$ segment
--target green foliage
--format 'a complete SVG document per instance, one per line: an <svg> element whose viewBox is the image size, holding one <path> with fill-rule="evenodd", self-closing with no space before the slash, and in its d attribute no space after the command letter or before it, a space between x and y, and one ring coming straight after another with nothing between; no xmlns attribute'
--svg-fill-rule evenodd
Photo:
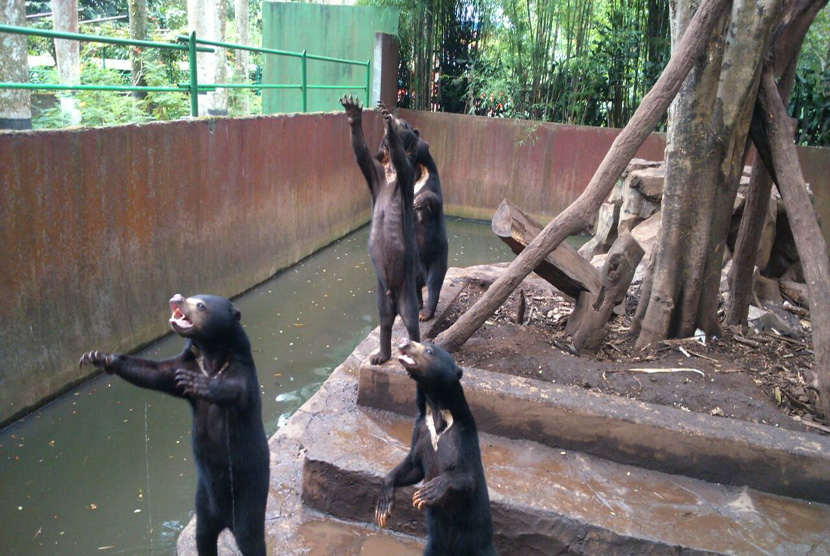
<svg viewBox="0 0 830 556"><path fill-rule="evenodd" d="M77 102L77 106L82 116L81 124L87 126L104 126L130 122L141 122L150 120L150 116L127 94L109 91L90 91L64 92L57 92L57 98L74 98ZM129 84L129 80L117 71L104 69L93 65L82 65L82 81L87 84ZM71 124L67 114L62 112L60 106L45 109L32 118L34 129L64 127ZM58 83L55 69L50 69L30 75L31 80L46 83Z"/></svg>
<svg viewBox="0 0 830 556"><path fill-rule="evenodd" d="M795 83L790 99L790 114L798 120L796 141L802 145L823 146L830 146L830 11L826 7L817 16L806 37L798 62Z"/></svg>
<svg viewBox="0 0 830 556"><path fill-rule="evenodd" d="M469 87L466 94L468 111L476 114L593 125L622 127L626 123L668 59L668 5L657 0L616 0L601 2L586 0L541 0L526 2L515 0L494 0L490 13L500 15L491 19L481 56L469 73Z"/></svg>

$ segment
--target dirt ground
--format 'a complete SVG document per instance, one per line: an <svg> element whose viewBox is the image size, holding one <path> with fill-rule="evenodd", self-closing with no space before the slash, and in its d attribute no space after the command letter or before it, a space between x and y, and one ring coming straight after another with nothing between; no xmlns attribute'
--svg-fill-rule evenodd
<svg viewBox="0 0 830 556"><path fill-rule="evenodd" d="M523 283L526 305L523 324L517 324L518 290L455 355L458 364L618 395L646 402L667 405L686 411L693 411L819 434L828 434L819 428L829 425L815 415L816 392L806 384L813 364L809 323L802 322L804 336L794 339L764 333L727 331L726 337L707 340L704 344L693 338L667 341L654 348L636 350L629 330L639 294L639 286L631 288L626 301L626 314L612 318L608 338L597 356L579 356L570 351L570 337L564 330L574 302L535 277ZM485 280L472 279L453 304L442 328L446 328L479 298L488 285ZM645 373L642 369L659 370L654 373Z"/></svg>

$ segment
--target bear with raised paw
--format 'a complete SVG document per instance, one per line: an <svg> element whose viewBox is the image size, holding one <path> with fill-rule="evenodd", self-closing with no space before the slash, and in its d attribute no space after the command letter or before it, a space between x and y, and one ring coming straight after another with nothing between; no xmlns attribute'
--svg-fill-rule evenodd
<svg viewBox="0 0 830 556"><path fill-rule="evenodd" d="M377 298L380 326L380 349L369 358L373 364L382 364L391 358L391 335L395 316L400 315L410 339L420 341L417 286L418 255L415 240L413 209L414 197L413 172L404 146L418 138L403 126L381 103L381 111L385 124L385 131L380 150L372 156L366 145L362 127L362 107L356 98L345 96L339 99L345 110L350 128L350 138L356 161L368 184L372 199L373 207L369 245L369 252L377 274Z"/></svg>
<svg viewBox="0 0 830 556"><path fill-rule="evenodd" d="M219 534L226 528L231 530L243 556L264 556L266 552L264 526L270 467L268 447L261 414L260 384L257 378L249 340L241 325L241 314L229 300L218 296L198 295L186 299L178 294L169 300L172 315L169 321L173 331L189 341L178 356L160 361L145 360L125 355L90 351L81 356L80 365L90 364L110 374L115 374L133 384L189 400L192 410L192 445L197 469L196 510L196 537L199 556L216 555Z"/></svg>
<svg viewBox="0 0 830 556"><path fill-rule="evenodd" d="M482 464L476 425L460 384L461 370L446 351L437 346L403 340L399 345L400 355L398 359L418 385L426 401L426 410L417 416L414 424L410 451L404 460L385 476L374 516L379 526L385 527L393 508L395 489L425 481L413 496L412 503L419 510L426 509L427 544L423 556L495 556L489 497Z"/></svg>

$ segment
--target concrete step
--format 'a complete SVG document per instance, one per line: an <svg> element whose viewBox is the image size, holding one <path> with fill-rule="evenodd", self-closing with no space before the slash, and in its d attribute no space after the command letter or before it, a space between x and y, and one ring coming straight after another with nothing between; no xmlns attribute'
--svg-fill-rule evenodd
<svg viewBox="0 0 830 556"><path fill-rule="evenodd" d="M267 540L267 554L283 556L344 556L348 555L373 556L422 556L424 545L423 539L386 530L381 530L369 524L345 521L311 510L306 510L290 517L290 523L280 523L283 530L278 542L269 534ZM177 554L181 556L188 555L197 556L194 521L179 536ZM218 553L222 556L239 556L240 552L231 533L226 530L221 535L218 544Z"/></svg>
<svg viewBox="0 0 830 556"><path fill-rule="evenodd" d="M537 443L481 434L480 439L493 516L496 546L501 554L544 555L556 554L651 555L663 554L830 555L830 539L827 534L830 515L829 506L767 494L746 488L717 485L690 478L615 463L578 452L551 448ZM398 414L344 405L340 410L308 419L305 436L315 441L305 445L301 495L304 505L338 518L371 523L383 475L406 456L409 445L412 421ZM423 515L413 509L410 502L414 487L399 490L389 526L397 532L424 536Z"/></svg>
<svg viewBox="0 0 830 556"><path fill-rule="evenodd" d="M830 438L733 419L721 418L540 381L465 367L462 383L479 430L509 438L527 439L552 447L579 451L617 462L718 483L751 487L765 492L830 504ZM414 383L396 361L375 367L365 359L360 367L358 401L360 405L414 416Z"/></svg>

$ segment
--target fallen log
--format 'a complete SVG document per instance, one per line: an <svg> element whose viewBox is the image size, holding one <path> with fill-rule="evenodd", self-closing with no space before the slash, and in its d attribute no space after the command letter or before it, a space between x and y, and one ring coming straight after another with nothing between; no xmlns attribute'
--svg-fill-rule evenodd
<svg viewBox="0 0 830 556"><path fill-rule="evenodd" d="M564 241L535 268L534 272L567 295L578 300L581 293L587 291L598 294L602 286L599 272L571 246ZM518 255L542 231L542 226L527 215L520 209L504 199L493 217L491 227L494 233Z"/></svg>
<svg viewBox="0 0 830 556"><path fill-rule="evenodd" d="M629 232L623 232L612 246L601 272L601 289L598 293L586 291L582 292L567 325L573 330L573 345L578 353L596 353L607 335L607 324L612 315L613 308L623 301L638 265L644 254L644 250Z"/></svg>

